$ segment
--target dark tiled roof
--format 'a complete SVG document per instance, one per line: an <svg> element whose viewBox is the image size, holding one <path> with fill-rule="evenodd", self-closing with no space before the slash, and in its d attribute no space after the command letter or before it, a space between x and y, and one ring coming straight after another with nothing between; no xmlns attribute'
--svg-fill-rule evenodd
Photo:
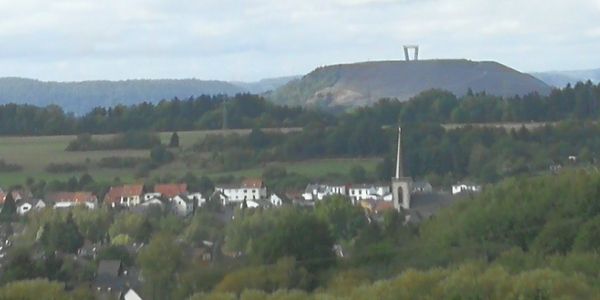
<svg viewBox="0 0 600 300"><path fill-rule="evenodd" d="M98 276L103 275L113 276L118 277L120 272L121 266L121 262L118 260L101 260L99 263L98 270L97 272Z"/></svg>

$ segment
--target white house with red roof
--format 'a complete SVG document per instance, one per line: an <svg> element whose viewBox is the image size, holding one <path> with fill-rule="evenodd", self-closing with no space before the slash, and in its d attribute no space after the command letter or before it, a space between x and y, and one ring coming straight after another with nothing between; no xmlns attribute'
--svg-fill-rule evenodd
<svg viewBox="0 0 600 300"><path fill-rule="evenodd" d="M104 202L105 205L112 207L120 206L129 207L135 206L140 204L143 196L143 184L134 184L132 185L125 185L121 186L111 187L108 193L105 195Z"/></svg>
<svg viewBox="0 0 600 300"><path fill-rule="evenodd" d="M163 197L171 201L172 200L177 196L184 196L188 194L188 189L187 184L183 183L184 184L158 184L154 186L154 194L159 194Z"/></svg>
<svg viewBox="0 0 600 300"><path fill-rule="evenodd" d="M59 193L50 194L46 199L55 204L52 206L56 209L61 208L69 208L77 206L84 206L90 209L95 209L98 204L98 200L96 196L90 192L57 192Z"/></svg>

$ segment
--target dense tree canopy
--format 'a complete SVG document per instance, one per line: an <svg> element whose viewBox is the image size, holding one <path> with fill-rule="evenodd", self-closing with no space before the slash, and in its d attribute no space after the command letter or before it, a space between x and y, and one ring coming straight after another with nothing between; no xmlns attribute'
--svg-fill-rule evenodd
<svg viewBox="0 0 600 300"><path fill-rule="evenodd" d="M247 254L257 262L269 264L274 262L283 257L293 257L307 269L312 270L330 266L335 260L333 249L333 238L326 224L311 213L300 211L290 208L265 211L254 211L242 212L226 227L227 233L226 247L231 251L242 251Z"/></svg>
<svg viewBox="0 0 600 300"><path fill-rule="evenodd" d="M81 117L65 113L59 106L50 106L42 108L29 105L6 104L0 106L0 135L39 135L88 133L92 134L125 132L131 129L155 131L175 131L199 129L221 129L223 125L223 105L227 101L227 128L282 127L300 126L314 120L329 122L331 118L329 114L297 107L277 106L256 95L244 94L233 96L202 96L185 100L174 99L162 101L158 104L144 103L129 106L119 105L107 108L103 107L96 108Z"/></svg>
<svg viewBox="0 0 600 300"><path fill-rule="evenodd" d="M0 134L29 135L91 133L109 133L124 132L132 128L140 130L167 131L202 129L223 129L223 120L227 119L227 128L284 127L300 127L313 122L328 124L335 124L335 118L329 114L309 109L274 105L259 96L247 94L240 94L232 97L222 95L216 96L202 96L185 100L174 99L156 104L145 103L128 106L119 105L108 108L99 107L80 117L67 114L58 106L39 107L13 104L0 105ZM360 108L353 112L341 114L340 123L346 118L351 121L358 115L369 115L376 126L383 125L418 123L516 122L597 119L600 115L600 86L587 82L554 90L549 96L542 96L534 93L520 97L501 98L484 94L469 94L459 98L448 92L437 90L425 91L407 102L402 102L384 98L372 107ZM372 130L368 121L359 121L361 130ZM227 102L226 118L222 107Z"/></svg>

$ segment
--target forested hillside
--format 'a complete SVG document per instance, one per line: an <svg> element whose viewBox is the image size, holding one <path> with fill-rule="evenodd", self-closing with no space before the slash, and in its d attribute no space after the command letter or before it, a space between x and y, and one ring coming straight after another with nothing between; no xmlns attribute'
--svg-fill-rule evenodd
<svg viewBox="0 0 600 300"><path fill-rule="evenodd" d="M162 100L175 98L186 99L192 97L223 95L232 96L239 93L252 93L259 94L273 90L298 77L296 76L285 77L264 79L256 82L231 82L212 80L184 79L147 79L116 81L50 82L21 78L0 78L0 104L13 103L40 106L56 105L68 112L80 115L87 113L96 107L110 108L120 105L133 105L145 102L156 104Z"/></svg>
<svg viewBox="0 0 600 300"><path fill-rule="evenodd" d="M84 133L116 133L131 130L148 130L163 131L205 129L271 127L290 127L301 126L315 120L328 123L331 118L329 114L317 111L304 109L297 107L276 106L268 102L259 96L247 94L239 94L234 96L204 96L183 100L175 99L162 101L156 104L146 102L133 105L119 105L110 108L98 107L83 116L74 116L65 112L57 106L40 107L29 105L6 104L0 106L0 135L58 135ZM223 121L227 122L225 127Z"/></svg>
<svg viewBox="0 0 600 300"><path fill-rule="evenodd" d="M331 232L338 241L352 237L352 252L347 259L337 259L335 264L320 256L303 258L295 263L296 272L315 271L308 265L319 261L318 266L332 268L317 290L308 291L301 285L255 278L261 268L272 268L273 273L283 270L283 264L256 266L226 275L210 294L198 294L191 299L236 299L239 294L244 299L376 299L592 299L599 294L600 242L600 174L575 171L556 176L548 176L533 178L513 178L505 181L473 199L464 201L443 211L434 218L416 227L399 230L385 225L394 223L390 214L384 223L356 224L344 227L335 227L352 219L351 214L342 215L338 207L337 222L332 223ZM277 228L268 226L270 219L254 220L252 215L233 222L231 228L236 230L232 237L244 237L244 229ZM251 248L262 252L267 240L258 235ZM334 234L338 228L351 228L347 235ZM268 236L284 238L274 233L263 233ZM305 290L288 290L292 288Z"/></svg>
<svg viewBox="0 0 600 300"><path fill-rule="evenodd" d="M89 133L108 133L119 132L130 129L167 131L176 130L214 129L223 128L223 122L226 118L227 128L286 127L305 126L313 122L329 125L346 116L352 117L357 116L367 118L380 125L389 125L415 123L527 122L534 121L586 120L600 118L600 86L587 82L555 90L546 97L535 93L522 96L503 98L481 93L468 92L460 98L450 92L439 90L425 91L405 102L389 99L381 99L372 106L360 108L353 111L335 115L314 109L272 104L259 95L239 94L235 96L203 96L184 100L176 99L162 101L156 104L146 102L134 105L121 105L111 108L97 107L90 112L81 116L74 116L55 106L42 107L29 105L10 104L0 105L0 135L47 135Z"/></svg>
<svg viewBox="0 0 600 300"><path fill-rule="evenodd" d="M143 214L103 209L94 210L76 209L70 212L48 210L28 215L24 233L19 238L20 246L9 251L3 275L0 296L10 300L15 295L36 299L44 295L53 295L54 299L86 299L91 291L85 286L95 261L72 262L69 257L51 255L58 250L71 254L83 240L98 241L110 235L111 245L100 252L98 259L120 258L127 266L138 265L145 276L141 291L155 299L352 299L594 299L600 292L600 201L600 172L573 170L554 175L527 178L515 177L489 187L480 195L466 198L421 224L405 224L403 215L393 211L384 212L379 222L368 222L361 208L354 206L342 197L333 197L318 203L314 209L286 207L263 210L237 209L232 222L221 220L218 201L210 204L191 218L184 219L155 212ZM236 259L220 257L212 264L185 254L189 247L206 239L221 242L227 254L239 251L245 255ZM127 252L122 240L147 243L138 255ZM34 279L40 277L60 281L77 289L65 291L62 285ZM47 250L49 263L42 263L32 254ZM342 245L345 255L340 257L331 252L333 245Z"/></svg>

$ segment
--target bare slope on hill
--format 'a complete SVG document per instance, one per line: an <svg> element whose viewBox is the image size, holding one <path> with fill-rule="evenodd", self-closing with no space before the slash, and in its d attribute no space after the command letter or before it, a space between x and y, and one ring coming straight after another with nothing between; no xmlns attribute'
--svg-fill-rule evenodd
<svg viewBox="0 0 600 300"><path fill-rule="evenodd" d="M381 98L388 97L406 100L422 91L434 88L447 90L458 95L464 95L470 87L474 92L481 92L501 96L523 95L532 92L547 94L551 89L548 85L533 76L519 72L496 62L477 62L465 60L425 60L421 61L390 61L368 62L328 66L319 68L308 74L300 79L292 81L278 89L270 95L271 100L277 103L301 105L311 105L332 107L339 106L359 106L371 104Z"/></svg>

